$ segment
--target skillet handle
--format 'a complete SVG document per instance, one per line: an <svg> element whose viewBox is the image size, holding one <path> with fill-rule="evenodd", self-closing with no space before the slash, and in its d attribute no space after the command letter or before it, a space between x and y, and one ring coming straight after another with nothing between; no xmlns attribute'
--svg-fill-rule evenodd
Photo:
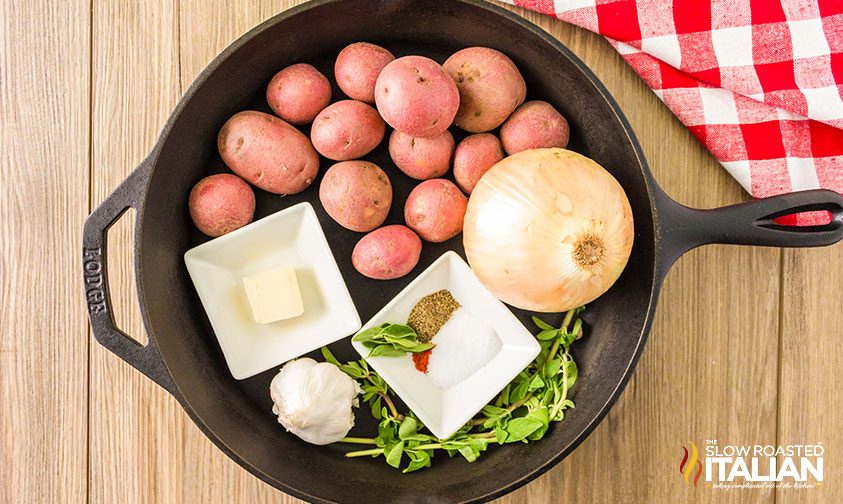
<svg viewBox="0 0 843 504"><path fill-rule="evenodd" d="M140 209L151 169L151 161L148 156L105 200L86 220L84 225L82 258L83 276L89 318L94 336L100 344L171 393L176 390L153 338L145 345L141 345L116 327L112 314L107 268L107 234L109 229L122 215L129 208ZM138 218L141 212L136 212L136 235L139 225Z"/></svg>
<svg viewBox="0 0 843 504"><path fill-rule="evenodd" d="M663 263L668 266L686 252L698 246L712 243L784 247L814 247L830 245L843 239L843 196L833 191L819 189L784 194L709 210L692 209L676 202L663 193L659 193L660 230L665 246ZM825 225L803 226L793 226L777 224L772 219L787 215L803 212L824 210L831 213L831 221Z"/></svg>

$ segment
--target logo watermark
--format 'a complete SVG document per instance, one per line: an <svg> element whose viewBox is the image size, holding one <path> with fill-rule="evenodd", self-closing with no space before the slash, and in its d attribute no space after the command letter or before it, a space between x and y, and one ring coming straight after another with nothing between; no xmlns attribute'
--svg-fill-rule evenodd
<svg viewBox="0 0 843 504"><path fill-rule="evenodd" d="M683 446L684 454L680 466L680 472L683 476L686 484L692 484L696 487L698 484L702 471L702 464L699 459L699 452L695 443L690 442L690 452L687 447Z"/></svg>
<svg viewBox="0 0 843 504"><path fill-rule="evenodd" d="M707 482L711 488L726 490L735 489L758 489L779 488L802 489L815 488L823 486L824 448L822 443L794 445L738 445L730 444L722 445L715 439L707 439L701 451L693 441L681 447L683 451L678 469L686 485L698 486L701 480Z"/></svg>

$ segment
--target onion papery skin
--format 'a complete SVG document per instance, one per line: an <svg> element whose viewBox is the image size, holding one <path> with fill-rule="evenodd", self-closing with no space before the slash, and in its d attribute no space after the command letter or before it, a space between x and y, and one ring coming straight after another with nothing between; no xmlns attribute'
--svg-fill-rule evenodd
<svg viewBox="0 0 843 504"><path fill-rule="evenodd" d="M566 149L553 148L522 151L499 161L481 178L471 195L464 221L464 246L469 263L480 281L499 299L515 307L536 312L561 312L587 304L606 292L620 276L630 256L634 238L634 228L630 204L622 187L610 173L591 159Z"/></svg>

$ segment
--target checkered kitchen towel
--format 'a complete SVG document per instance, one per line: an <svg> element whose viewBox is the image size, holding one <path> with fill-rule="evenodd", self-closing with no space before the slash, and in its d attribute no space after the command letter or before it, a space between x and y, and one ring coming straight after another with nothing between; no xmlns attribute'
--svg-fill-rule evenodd
<svg viewBox="0 0 843 504"><path fill-rule="evenodd" d="M602 34L664 102L750 194L756 197L823 187L843 193L843 5L843 0L544 0L505 0ZM799 218L798 224L816 223L811 221Z"/></svg>

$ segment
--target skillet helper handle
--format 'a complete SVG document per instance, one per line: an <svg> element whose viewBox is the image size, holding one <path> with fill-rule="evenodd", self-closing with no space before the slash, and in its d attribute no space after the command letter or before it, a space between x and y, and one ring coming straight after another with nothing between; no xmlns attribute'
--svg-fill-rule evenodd
<svg viewBox="0 0 843 504"><path fill-rule="evenodd" d="M676 256L669 258L671 263L683 253L698 246L712 243L783 247L814 247L830 245L843 239L843 196L833 191L820 189L784 194L724 207L707 210L692 209L680 204L665 196L665 218L662 231L669 244L665 253ZM773 221L779 217L808 211L828 211L832 218L827 224L807 226L783 225Z"/></svg>
<svg viewBox="0 0 843 504"><path fill-rule="evenodd" d="M142 345L127 335L117 327L113 318L107 271L107 234L109 229L122 215L128 208L138 209L141 204L151 169L151 159L147 158L124 180L86 220L84 225L82 258L83 276L89 319L95 339L107 349L171 393L176 389L152 337L146 345ZM138 224L137 217L141 212L136 212L136 233Z"/></svg>

